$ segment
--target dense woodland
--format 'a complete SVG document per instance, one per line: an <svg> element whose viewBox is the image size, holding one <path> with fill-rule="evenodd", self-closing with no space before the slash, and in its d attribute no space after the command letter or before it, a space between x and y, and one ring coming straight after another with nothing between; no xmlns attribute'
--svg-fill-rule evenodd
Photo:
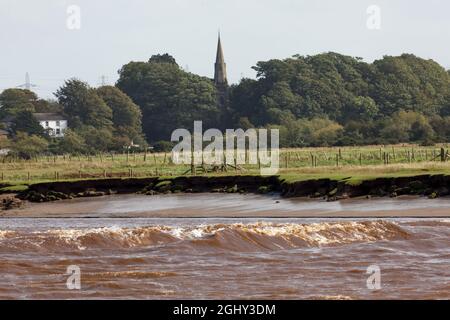
<svg viewBox="0 0 450 320"><path fill-rule="evenodd" d="M68 80L55 94L55 100L40 100L33 92L20 89L6 89L0 95L0 119L13 119L9 141L3 141L17 154L27 156L39 153L92 153L123 150L130 147L143 148L154 146L156 151L170 148L170 133L177 128L192 129L194 120L203 120L205 128L280 128L281 147L328 146L405 143L412 142L425 145L450 141L450 72L435 62L407 54L396 57L387 56L372 63L367 63L358 58L331 53L310 56L294 56L288 59L259 62L253 68L257 74L256 79L244 79L229 88L228 108L218 108L216 89L212 80L184 71L170 55L155 55L147 62L131 62L121 67L116 85L93 88L84 82L76 79ZM33 117L32 112L57 112L67 116L70 128L63 139L50 139Z"/></svg>

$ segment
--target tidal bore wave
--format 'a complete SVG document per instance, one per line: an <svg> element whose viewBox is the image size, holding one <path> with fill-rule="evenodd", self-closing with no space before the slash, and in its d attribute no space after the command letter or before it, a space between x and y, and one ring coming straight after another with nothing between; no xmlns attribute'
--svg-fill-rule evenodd
<svg viewBox="0 0 450 320"><path fill-rule="evenodd" d="M356 243L371 242L386 240L406 239L410 237L409 233L394 222L384 221L362 221L360 222L344 222L303 224L287 223L271 223L263 222L247 224L238 223L234 224L219 224L177 227L173 226L151 226L131 228L112 227L89 229L68 229L27 232L23 231L0 230L0 251L11 249L64 250L114 249L142 248L169 245L186 245L205 248L230 250L234 251L273 250L307 247L334 246Z"/></svg>

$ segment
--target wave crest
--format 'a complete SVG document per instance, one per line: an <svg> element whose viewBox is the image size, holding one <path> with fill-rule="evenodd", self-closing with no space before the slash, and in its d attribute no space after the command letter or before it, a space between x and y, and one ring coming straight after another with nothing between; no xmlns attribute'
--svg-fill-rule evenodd
<svg viewBox="0 0 450 320"><path fill-rule="evenodd" d="M300 247L311 247L339 245L360 242L370 242L383 240L404 239L410 235L394 222L381 221L374 221L299 224L291 223L271 223L263 222L248 224L239 223L233 224L219 224L184 227L162 226L151 226L132 228L111 227L90 229L54 229L46 231L29 233L9 231L0 231L0 238L3 246L32 247L52 249L59 248L75 248L81 250L89 248L122 248L143 247L161 245L177 242L182 242L190 245L244 251L258 249L280 249Z"/></svg>

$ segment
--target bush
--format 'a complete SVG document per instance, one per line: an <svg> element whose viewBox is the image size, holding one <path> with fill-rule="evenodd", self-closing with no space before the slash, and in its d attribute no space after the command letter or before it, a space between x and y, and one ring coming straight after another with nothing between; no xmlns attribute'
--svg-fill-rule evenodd
<svg viewBox="0 0 450 320"><path fill-rule="evenodd" d="M75 132L69 129L66 129L65 133L63 138L56 139L51 147L51 152L58 154L64 153L73 154L82 153L86 152L87 147L84 138L79 135Z"/></svg>
<svg viewBox="0 0 450 320"><path fill-rule="evenodd" d="M166 141L157 141L153 146L153 150L156 152L171 152L172 148L176 145L172 142Z"/></svg>
<svg viewBox="0 0 450 320"><path fill-rule="evenodd" d="M11 154L15 155L21 158L27 159L31 159L31 158L39 155L46 151L48 147L48 141L41 137L34 135L27 135L26 133L18 132L14 140L14 144L12 146Z"/></svg>

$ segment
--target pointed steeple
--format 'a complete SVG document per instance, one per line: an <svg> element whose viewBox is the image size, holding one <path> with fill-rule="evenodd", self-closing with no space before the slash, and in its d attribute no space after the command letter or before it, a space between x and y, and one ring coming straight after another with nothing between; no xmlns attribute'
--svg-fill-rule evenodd
<svg viewBox="0 0 450 320"><path fill-rule="evenodd" d="M223 52L220 35L219 31L218 39L217 52L216 57L215 70L214 81L216 85L228 85L227 78L226 65Z"/></svg>
<svg viewBox="0 0 450 320"><path fill-rule="evenodd" d="M216 63L224 63L224 58L223 51L221 43L220 32L218 35L217 56L216 54Z"/></svg>

